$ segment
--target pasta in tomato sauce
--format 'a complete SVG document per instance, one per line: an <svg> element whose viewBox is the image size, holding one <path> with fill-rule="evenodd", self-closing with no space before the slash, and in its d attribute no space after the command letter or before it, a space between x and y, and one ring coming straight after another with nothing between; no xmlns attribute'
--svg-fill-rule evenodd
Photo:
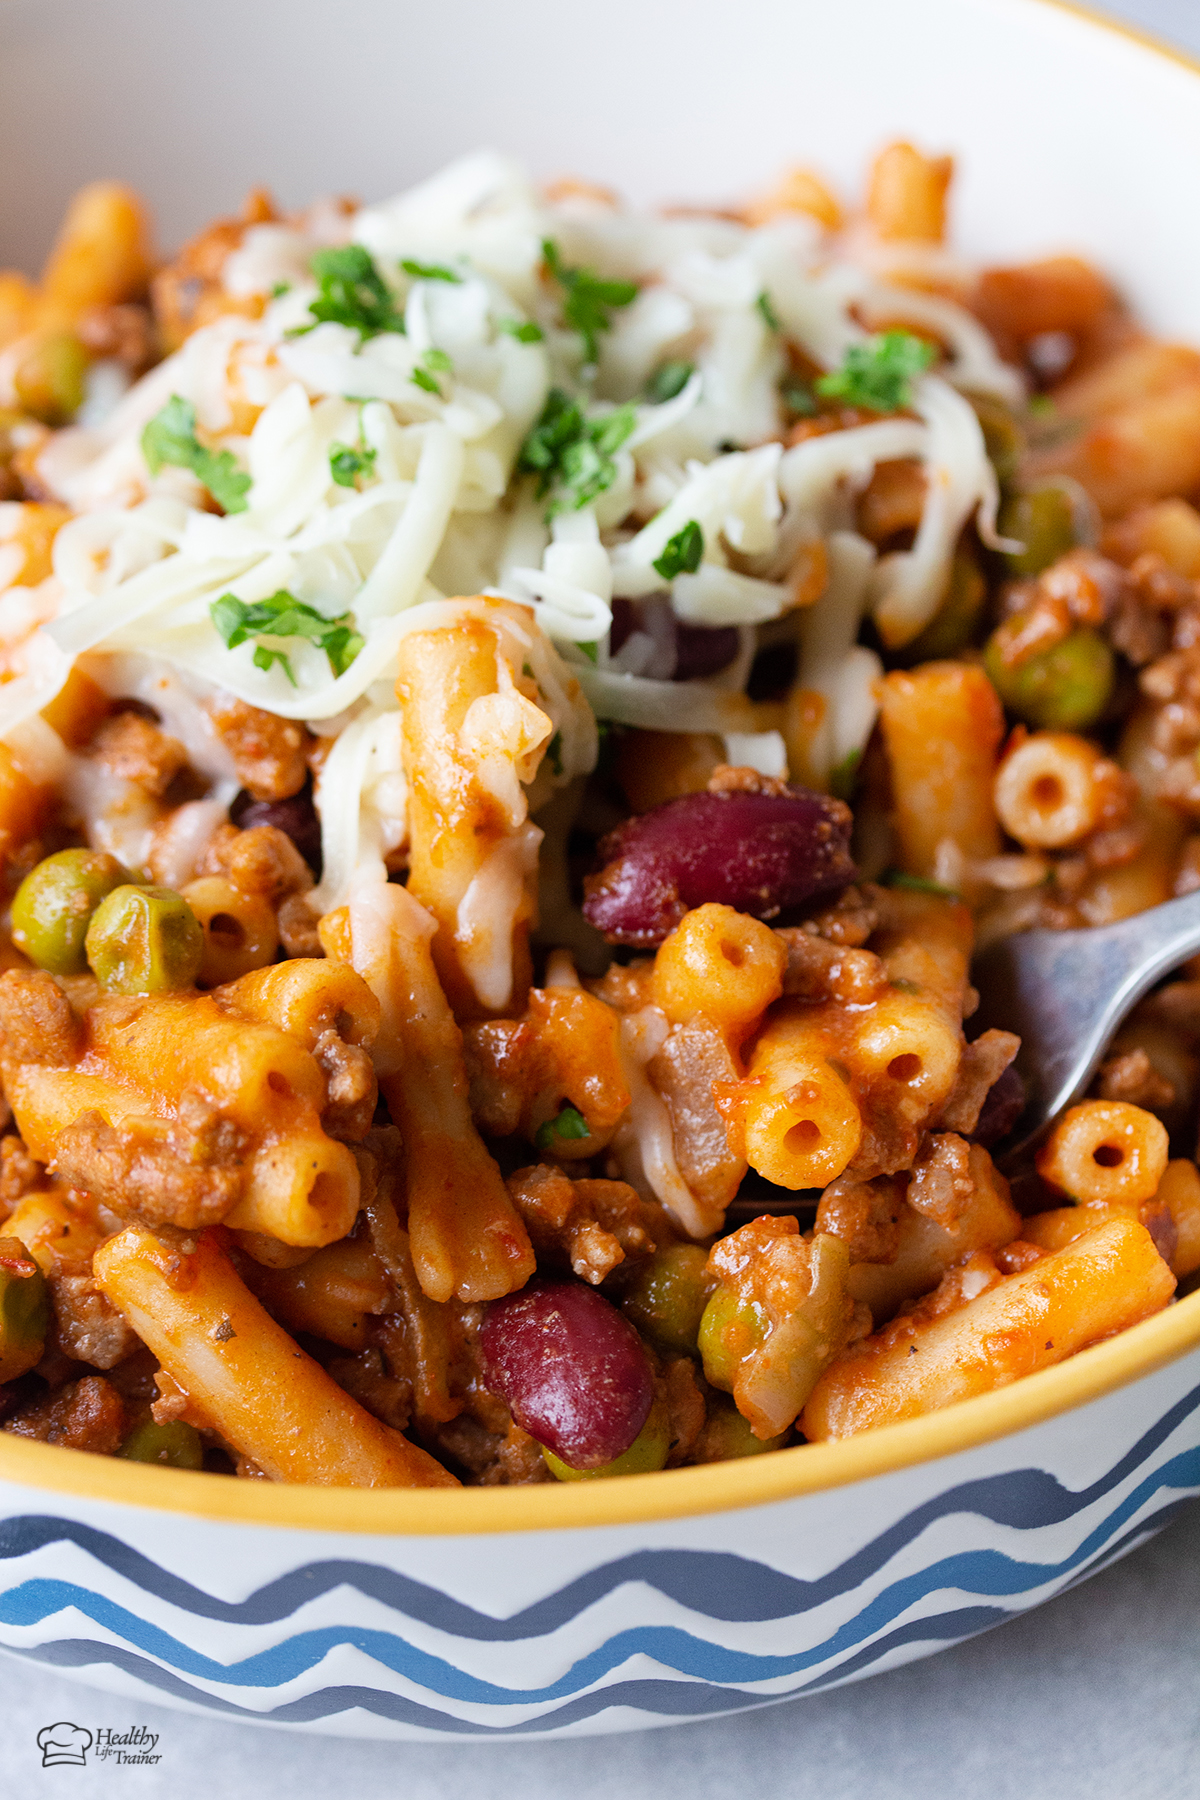
<svg viewBox="0 0 1200 1800"><path fill-rule="evenodd" d="M1126 1020L1087 1098L1055 1122L1015 1200L994 1158L1024 1104L1011 1032L973 1033L972 952L1005 932L1105 924L1200 886L1200 354L1148 336L1100 272L1069 252L1011 268L972 268L945 244L952 158L891 143L853 204L800 166L739 209L638 215L584 182L538 191L514 163L481 152L389 202L281 212L261 190L164 263L138 195L101 181L74 199L41 279L0 273L0 1074L0 1425L19 1436L242 1478L338 1485L441 1486L583 1479L712 1461L869 1430L1002 1386L1157 1312L1200 1270L1200 968L1180 970Z"/></svg>

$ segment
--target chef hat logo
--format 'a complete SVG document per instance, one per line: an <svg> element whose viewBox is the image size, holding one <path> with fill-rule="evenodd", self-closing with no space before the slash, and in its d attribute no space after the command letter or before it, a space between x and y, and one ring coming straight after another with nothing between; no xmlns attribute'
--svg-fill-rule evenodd
<svg viewBox="0 0 1200 1800"><path fill-rule="evenodd" d="M42 1752L42 1767L46 1768L66 1764L85 1766L87 1749L93 1744L93 1736L90 1730L69 1722L62 1721L42 1728L37 1735L37 1743Z"/></svg>

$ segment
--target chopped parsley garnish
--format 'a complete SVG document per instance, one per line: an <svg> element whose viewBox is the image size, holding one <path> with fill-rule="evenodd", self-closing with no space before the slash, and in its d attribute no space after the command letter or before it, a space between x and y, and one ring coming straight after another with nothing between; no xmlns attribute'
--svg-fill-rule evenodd
<svg viewBox="0 0 1200 1800"><path fill-rule="evenodd" d="M882 885L922 893L956 901L960 899L960 895L954 890L930 878L914 875L898 870L892 869L885 872L880 879Z"/></svg>
<svg viewBox="0 0 1200 1800"><path fill-rule="evenodd" d="M811 417L817 412L817 405L810 386L797 376L786 376L780 383L779 389L782 405L793 415L799 417Z"/></svg>
<svg viewBox="0 0 1200 1800"><path fill-rule="evenodd" d="M580 641L577 646L593 664L598 664L599 645L598 641Z"/></svg>
<svg viewBox="0 0 1200 1800"><path fill-rule="evenodd" d="M253 637L302 638L325 652L335 676L343 674L363 647L364 639L347 621L353 616L348 612L330 619L282 589L263 602L247 603L228 592L212 603L209 610L214 625L227 647L233 649ZM293 686L297 684L286 652L258 643L253 656L254 666L267 672L278 662Z"/></svg>
<svg viewBox="0 0 1200 1800"><path fill-rule="evenodd" d="M377 452L375 448L366 446L360 441L359 446L350 446L337 442L331 444L329 455L330 470L333 481L338 485L349 488L356 488L358 477L372 474Z"/></svg>
<svg viewBox="0 0 1200 1800"><path fill-rule="evenodd" d="M414 259L404 259L401 264L403 272L415 279L435 280L455 284L462 284L463 276L447 266L438 264L426 264Z"/></svg>
<svg viewBox="0 0 1200 1800"><path fill-rule="evenodd" d="M453 369L453 362L448 353L441 349L431 348L423 353L409 378L415 385L439 398L444 398L443 390L437 378L438 374L450 373Z"/></svg>
<svg viewBox="0 0 1200 1800"><path fill-rule="evenodd" d="M591 1136L586 1120L581 1113L570 1103L564 1105L556 1117L547 1121L537 1129L534 1138L535 1147L545 1152L553 1152L555 1139L582 1140Z"/></svg>
<svg viewBox="0 0 1200 1800"><path fill-rule="evenodd" d="M831 770L829 779L830 793L836 798L848 803L852 798L857 785L858 775L863 753L861 748L854 748Z"/></svg>
<svg viewBox="0 0 1200 1800"><path fill-rule="evenodd" d="M568 328L578 331L583 340L586 364L594 364L598 358L598 334L611 328L610 310L630 305L638 293L638 286L634 282L605 280L586 268L568 268L563 263L557 246L553 240L545 239L542 244L543 256L551 274L564 291L563 319Z"/></svg>
<svg viewBox="0 0 1200 1800"><path fill-rule="evenodd" d="M561 777L563 772L562 751L562 736L561 731L556 731L551 739L546 752L546 757L550 764L552 772L556 777Z"/></svg>
<svg viewBox="0 0 1200 1800"><path fill-rule="evenodd" d="M543 341L544 334L540 326L533 321L514 318L505 318L497 323L497 331L511 336L519 342L530 344Z"/></svg>
<svg viewBox="0 0 1200 1800"><path fill-rule="evenodd" d="M1051 418L1055 415L1056 409L1055 403L1051 395L1038 393L1031 396L1027 403L1027 411L1036 418Z"/></svg>
<svg viewBox="0 0 1200 1800"><path fill-rule="evenodd" d="M272 287L270 291L270 299L276 299L281 298L291 291L291 283L285 280L278 280Z"/></svg>
<svg viewBox="0 0 1200 1800"><path fill-rule="evenodd" d="M645 394L648 401L654 404L662 404L676 397L686 386L694 371L694 364L683 360L671 360L661 365L652 375L646 385Z"/></svg>
<svg viewBox="0 0 1200 1800"><path fill-rule="evenodd" d="M912 405L912 381L931 365L936 353L932 345L908 332L895 330L873 336L867 343L848 347L841 368L817 378L815 390L823 397L882 413L893 413Z"/></svg>
<svg viewBox="0 0 1200 1800"><path fill-rule="evenodd" d="M517 467L522 472L538 476L537 494L540 499L554 488L555 494L547 516L560 511L583 509L611 485L617 473L614 457L636 426L636 408L629 402L602 417L588 421L580 405L560 389L554 388L522 447Z"/></svg>
<svg viewBox="0 0 1200 1800"><path fill-rule="evenodd" d="M404 334L406 329L402 312L397 310L394 296L384 281L368 251L362 245L352 245L323 249L314 254L310 267L321 288L318 297L310 303L309 310L314 324L293 328L290 335L297 336L312 330L317 323L328 322L343 324L358 332L360 343L384 332Z"/></svg>
<svg viewBox="0 0 1200 1800"><path fill-rule="evenodd" d="M156 476L164 465L177 466L191 471L208 490L227 515L246 511L248 503L245 497L251 486L251 476L240 469L230 450L215 452L202 445L196 437L196 411L194 405L178 395L172 395L166 405L145 425L141 440L142 453L151 476Z"/></svg>
<svg viewBox="0 0 1200 1800"><path fill-rule="evenodd" d="M693 573L699 567L704 551L704 534L697 520L690 520L668 541L659 557L654 560L652 566L663 579L669 581L683 573Z"/></svg>
<svg viewBox="0 0 1200 1800"><path fill-rule="evenodd" d="M779 333L783 332L783 325L776 312L769 295L765 289L757 295L755 304L767 325L772 331Z"/></svg>

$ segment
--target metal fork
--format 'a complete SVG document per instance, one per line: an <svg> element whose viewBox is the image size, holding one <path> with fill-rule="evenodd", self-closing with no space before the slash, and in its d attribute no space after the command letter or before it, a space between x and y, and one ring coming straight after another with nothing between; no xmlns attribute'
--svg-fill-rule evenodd
<svg viewBox="0 0 1200 1800"><path fill-rule="evenodd" d="M1023 1039L1016 1065L1027 1083L1028 1105L998 1159L1007 1169L1031 1149L1057 1115L1083 1096L1110 1038L1128 1012L1160 978L1200 949L1200 890L1109 926L1063 931L1037 930L1000 939L976 958L971 975L982 999L970 1026L973 1035L992 1026L1010 1030Z"/></svg>

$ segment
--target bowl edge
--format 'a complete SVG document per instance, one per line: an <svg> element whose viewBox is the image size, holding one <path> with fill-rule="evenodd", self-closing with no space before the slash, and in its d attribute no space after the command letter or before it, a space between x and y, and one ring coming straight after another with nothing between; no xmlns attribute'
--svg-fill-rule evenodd
<svg viewBox="0 0 1200 1800"><path fill-rule="evenodd" d="M0 1433L0 1483L103 1503L254 1526L368 1535L463 1536L646 1523L756 1507L846 1486L975 1448L1037 1425L1131 1384L1200 1347L1199 1290L1140 1323L1057 1364L998 1389L914 1419L828 1442L802 1445L752 1458L614 1479L606 1482L463 1489L449 1505L447 1490L299 1486L241 1481L222 1475L150 1467Z"/></svg>

